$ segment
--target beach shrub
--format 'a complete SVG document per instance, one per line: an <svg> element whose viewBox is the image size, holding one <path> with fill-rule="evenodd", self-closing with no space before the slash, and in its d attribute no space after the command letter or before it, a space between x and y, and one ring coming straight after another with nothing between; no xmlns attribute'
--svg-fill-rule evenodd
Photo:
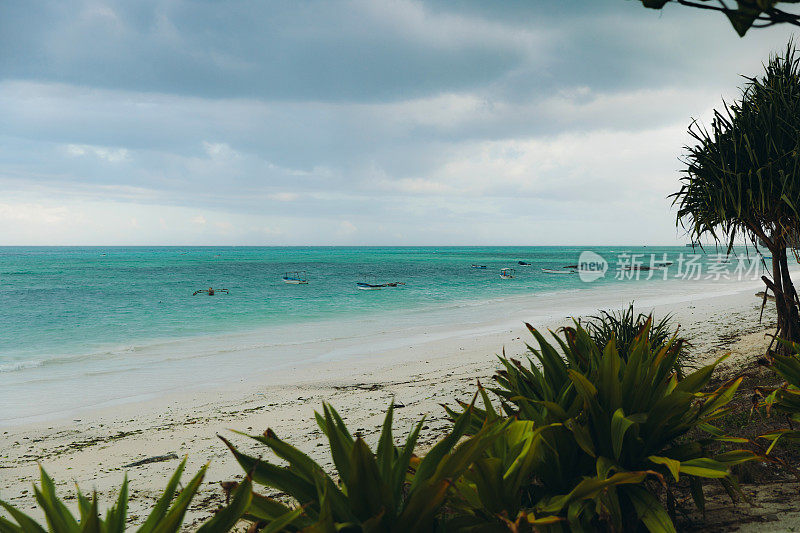
<svg viewBox="0 0 800 533"><path fill-rule="evenodd" d="M269 532L317 531L388 532L427 532L436 530L439 516L454 482L503 432L510 422L502 420L488 423L469 438L462 440L468 428L471 416L469 407L456 419L451 432L441 440L421 459L412 454L424 419L417 423L401 447L395 446L392 434L393 406L388 408L375 454L360 436L353 437L336 411L329 404L323 404L323 413L316 413L318 425L328 440L331 456L338 475L338 483L307 455L281 440L269 429L262 435L246 435L267 447L279 458L288 464L282 466L244 454L223 438L244 470L250 472L255 482L281 491L293 498L297 504L292 507L276 500L255 494L244 516Z"/></svg>
<svg viewBox="0 0 800 533"><path fill-rule="evenodd" d="M445 523L447 531L483 532L570 531L590 531L595 530L593 504L601 494L619 485L642 482L649 472L607 472L600 478L585 477L581 475L596 463L576 445L569 429L559 423L538 425L531 420L513 420L485 452L455 484L455 488L448 504L453 516ZM503 418L492 406L485 391L480 389L486 415L486 423L496 423ZM543 506L555 495L563 495L558 505Z"/></svg>
<svg viewBox="0 0 800 533"><path fill-rule="evenodd" d="M774 354L770 366L771 370L785 380L781 387L770 389L761 389L761 393L765 395L764 404L769 412L774 410L785 415L789 422L800 422L800 344L781 341L786 345L787 349L792 355L786 355ZM800 441L800 431L790 428L786 428L760 436L763 438L772 441L767 451L768 454L780 440Z"/></svg>
<svg viewBox="0 0 800 533"><path fill-rule="evenodd" d="M524 489L528 507L538 514L555 514L565 518L573 530L603 527L618 530L633 528L640 522L652 531L673 531L672 520L652 488L667 487L683 475L688 476L696 504L703 509L702 478L719 478L728 491L736 491L736 483L728 471L732 465L756 458L749 450L735 450L715 455L710 451L715 441L746 442L723 434L711 424L722 415L742 379L731 380L713 391L704 391L719 360L679 380L674 370L681 346L672 340L656 347L650 341L650 319L624 355L620 353L613 338L601 351L581 324L562 330L563 337L553 334L563 355L534 328L530 328L539 344L527 366L502 358L505 368L497 374L498 387L492 389L498 396L505 416L533 422L529 431L538 431L542 455L531 468L529 486ZM473 412L470 428L479 427L481 414L488 420L499 415L486 404L483 410ZM611 483L587 498L588 488ZM486 456L502 460L493 448L488 448ZM624 482L610 483L619 474L625 474ZM696 438L701 430L707 436Z"/></svg>
<svg viewBox="0 0 800 533"><path fill-rule="evenodd" d="M48 531L55 533L122 533L126 530L128 495L128 482L126 477L120 489L116 502L101 519L96 491L90 499L78 490L79 517L75 517L55 492L55 484L40 466L40 487L33 486L36 501L45 515L47 527L40 525L32 518L6 502L0 501L0 506L7 511L13 522L0 516L0 533L44 533ZM170 533L180 531L186 511L202 482L206 469L205 465L178 494L173 501L186 462L185 458L170 479L165 489L142 526L136 530L140 533ZM251 486L248 478L236 491L229 506L223 509L198 529L198 533L221 533L231 530L245 509L249 506Z"/></svg>
<svg viewBox="0 0 800 533"><path fill-rule="evenodd" d="M648 314L635 312L633 302L626 309L618 311L610 311L602 310L596 315L591 316L582 324L599 349L603 350L613 338L620 354L625 358L629 352L631 345L649 322L649 340L654 352L671 342L677 346L678 354L675 365L675 369L679 378L683 378L683 370L687 365L689 342L684 338L675 337L677 329L672 322L672 315L667 315L657 322Z"/></svg>

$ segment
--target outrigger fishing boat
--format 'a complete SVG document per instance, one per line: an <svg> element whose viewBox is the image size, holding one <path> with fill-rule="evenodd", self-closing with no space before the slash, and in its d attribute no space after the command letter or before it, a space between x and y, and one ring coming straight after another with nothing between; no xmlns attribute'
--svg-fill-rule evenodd
<svg viewBox="0 0 800 533"><path fill-rule="evenodd" d="M308 282L307 277L305 271L297 271L295 272L286 272L282 279L283 282L289 284L307 284Z"/></svg>
<svg viewBox="0 0 800 533"><path fill-rule="evenodd" d="M501 269L500 276L501 279L512 279L514 278L515 270L511 268L503 268L505 269Z"/></svg>
<svg viewBox="0 0 800 533"><path fill-rule="evenodd" d="M541 270L543 273L552 274L570 274L577 273L577 270L557 269L542 268Z"/></svg>
<svg viewBox="0 0 800 533"><path fill-rule="evenodd" d="M374 275L364 275L365 281L356 283L358 290L379 290L384 288L388 288L397 287L401 285L405 285L405 283L401 282L378 283L374 282Z"/></svg>
<svg viewBox="0 0 800 533"><path fill-rule="evenodd" d="M372 284L364 282L357 282L357 288L360 290L379 290L387 286L386 284Z"/></svg>
<svg viewBox="0 0 800 533"><path fill-rule="evenodd" d="M357 282L357 288L361 290L379 290L383 288L396 287L402 285L406 284L402 282L393 282L381 284L372 284L364 282Z"/></svg>
<svg viewBox="0 0 800 533"><path fill-rule="evenodd" d="M471 268L476 269L485 269L488 267L485 265L481 265L473 264L472 263Z"/></svg>

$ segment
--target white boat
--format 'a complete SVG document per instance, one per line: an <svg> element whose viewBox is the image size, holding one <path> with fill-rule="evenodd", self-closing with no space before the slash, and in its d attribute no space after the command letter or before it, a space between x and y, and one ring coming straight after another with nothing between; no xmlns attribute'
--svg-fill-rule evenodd
<svg viewBox="0 0 800 533"><path fill-rule="evenodd" d="M291 284L307 284L308 282L305 271L300 271L296 272L286 272L282 280L284 283Z"/></svg>
<svg viewBox="0 0 800 533"><path fill-rule="evenodd" d="M501 269L500 276L501 279L512 279L514 278L515 270L511 268L503 268L505 269Z"/></svg>
<svg viewBox="0 0 800 533"><path fill-rule="evenodd" d="M573 274L577 272L575 270L557 269L553 269L543 268L540 270L544 273L551 274Z"/></svg>

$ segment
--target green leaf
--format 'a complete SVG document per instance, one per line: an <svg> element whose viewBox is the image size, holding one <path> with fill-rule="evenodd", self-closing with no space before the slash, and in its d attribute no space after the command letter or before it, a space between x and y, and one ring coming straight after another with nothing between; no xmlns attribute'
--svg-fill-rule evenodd
<svg viewBox="0 0 800 533"><path fill-rule="evenodd" d="M660 464L666 466L676 481L679 481L679 476L681 469L681 462L677 460L668 457L658 456L649 456L648 459L652 462L656 464Z"/></svg>
<svg viewBox="0 0 800 533"><path fill-rule="evenodd" d="M321 471L321 467L308 456L296 448L279 439L270 428L262 435L250 435L236 431L234 432L251 438L266 445L280 458L288 462L292 466L292 471L300 476L310 483L313 483L315 472Z"/></svg>
<svg viewBox="0 0 800 533"><path fill-rule="evenodd" d="M219 511L209 520L203 524L197 531L197 533L226 533L231 530L241 518L250 506L252 499L252 483L249 477L246 477L244 481L237 487L232 496L231 503Z"/></svg>
<svg viewBox="0 0 800 533"><path fill-rule="evenodd" d="M153 530L153 533L174 533L178 531L182 524L185 513L190 503L200 486L204 477L208 465L206 464L200 470L190 481L179 494L171 507L164 517Z"/></svg>
<svg viewBox="0 0 800 533"><path fill-rule="evenodd" d="M573 419L569 419L563 424L573 435L576 442L582 450L592 457L596 457L596 453L591 435L587 428L581 425Z"/></svg>
<svg viewBox="0 0 800 533"><path fill-rule="evenodd" d="M622 408L618 408L612 416L611 425L612 446L614 454L614 458L619 460L625 435L634 422L624 416L624 412Z"/></svg>
<svg viewBox="0 0 800 533"><path fill-rule="evenodd" d="M272 521L263 528L259 530L259 533L278 533L282 532L284 528L296 521L303 513L303 507L291 511Z"/></svg>
<svg viewBox="0 0 800 533"><path fill-rule="evenodd" d="M709 478L723 478L728 476L728 468L725 464L709 458L697 458L681 462L680 471L685 474Z"/></svg>
<svg viewBox="0 0 800 533"><path fill-rule="evenodd" d="M363 521L376 516L385 511L387 506L392 504L388 489L381 479L378 465L374 456L362 438L357 438L350 454L350 470L351 474L347 489L348 496L354 515Z"/></svg>
<svg viewBox="0 0 800 533"><path fill-rule="evenodd" d="M550 514L556 514L572 503L581 500L594 498L608 487L617 485L636 484L643 482L646 476L645 472L619 472L606 479L591 478L582 480L569 494L553 497L537 507L540 511Z"/></svg>
<svg viewBox="0 0 800 533"><path fill-rule="evenodd" d="M23 531L27 533L48 533L45 529L40 526L37 522L27 515L4 501L0 500L0 506L2 506L20 526L20 531Z"/></svg>
<svg viewBox="0 0 800 533"><path fill-rule="evenodd" d="M272 521L292 511L290 508L281 502L264 496L251 491L252 495L250 504L246 512L249 515L259 520L268 521Z"/></svg>
<svg viewBox="0 0 800 533"><path fill-rule="evenodd" d="M383 424L378 444L376 455L377 460L380 466L381 477L389 482L392 478L392 471L393 461L395 457L396 450L393 442L392 431L394 398L392 398L386 413Z"/></svg>
<svg viewBox="0 0 800 533"><path fill-rule="evenodd" d="M165 515L173 498L182 474L185 468L187 458L185 456L169 480L166 487L148 516L145 522L138 531L140 533L150 533Z"/></svg>
<svg viewBox="0 0 800 533"><path fill-rule="evenodd" d="M290 495L299 501L304 502L315 500L317 496L315 484L310 482L288 469L265 462L238 451L225 437L218 437L227 445L245 472L252 472L252 478L255 482L275 488Z"/></svg>
<svg viewBox="0 0 800 533"><path fill-rule="evenodd" d="M96 491L88 508L84 510L82 505L81 518L81 531L84 533L99 533L102 529L101 523L99 517L98 504ZM78 492L79 498L85 500L79 490Z"/></svg>
<svg viewBox="0 0 800 533"><path fill-rule="evenodd" d="M80 530L78 523L63 503L57 498L53 481L47 474L44 469L40 466L40 475L41 491L34 486L34 493L39 504L44 512L49 528L59 533L66 533L79 532Z"/></svg>
<svg viewBox="0 0 800 533"><path fill-rule="evenodd" d="M690 489L692 497L698 509L704 514L705 512L705 498L703 490L702 482L701 478L695 477L693 476L689 478L690 484Z"/></svg>
<svg viewBox="0 0 800 533"><path fill-rule="evenodd" d="M642 523L646 526L651 533L674 533L676 530L668 514L659 501L649 492L644 488L630 486L632 487L626 487L625 494L633 504L637 514Z"/></svg>

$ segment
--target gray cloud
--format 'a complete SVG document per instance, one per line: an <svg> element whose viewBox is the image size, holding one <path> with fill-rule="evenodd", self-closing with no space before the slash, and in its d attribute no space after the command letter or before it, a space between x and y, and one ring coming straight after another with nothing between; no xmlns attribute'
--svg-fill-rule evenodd
<svg viewBox="0 0 800 533"><path fill-rule="evenodd" d="M97 239L110 241L310 244L453 243L559 243L537 229L558 226L564 243L675 241L674 219L665 196L676 187L678 160L690 117L705 117L722 98L735 95L740 73L757 72L768 53L786 44L787 29L753 32L741 41L721 18L687 10L644 11L636 2L528 2L357 0L338 2L85 1L4 3L0 20L0 181L7 198L0 202L0 235L17 235L36 242L90 243ZM616 214L627 210L642 223L620 229ZM504 224L520 228L516 236L503 235ZM62 223L66 213L75 218L72 226ZM39 212L43 226L31 224Z"/></svg>

